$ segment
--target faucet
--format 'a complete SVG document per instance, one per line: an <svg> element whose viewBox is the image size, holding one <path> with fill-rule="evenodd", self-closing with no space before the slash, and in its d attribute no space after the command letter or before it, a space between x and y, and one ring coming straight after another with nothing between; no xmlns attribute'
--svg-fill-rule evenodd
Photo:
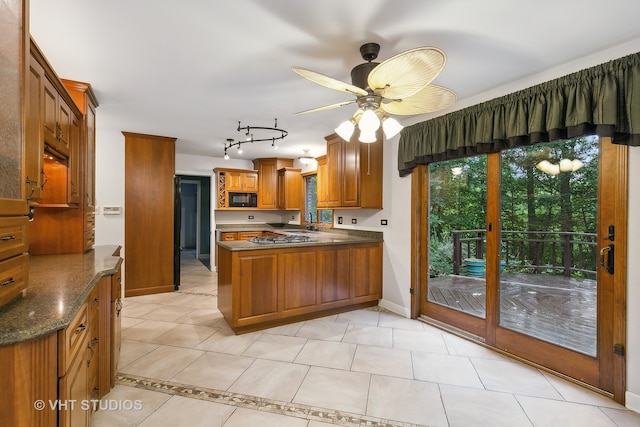
<svg viewBox="0 0 640 427"><path fill-rule="evenodd" d="M306 228L307 230L316 231L318 230L317 225L316 227L313 223L313 215L310 211L309 214Z"/></svg>

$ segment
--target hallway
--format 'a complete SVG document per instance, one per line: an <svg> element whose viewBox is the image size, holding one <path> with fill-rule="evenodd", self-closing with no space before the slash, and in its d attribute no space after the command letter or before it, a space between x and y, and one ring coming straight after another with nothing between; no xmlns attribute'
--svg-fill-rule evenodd
<svg viewBox="0 0 640 427"><path fill-rule="evenodd" d="M116 387L102 400L106 403L139 401L139 407L100 410L92 418L92 426L238 426L323 427L331 425L356 426L585 426L630 427L640 425L640 414L629 411L609 399L418 321L403 318L380 309L360 310L237 336L230 329L216 308L216 275L196 259L185 256L182 263L181 288L178 292L126 298L124 302L121 356Z"/></svg>

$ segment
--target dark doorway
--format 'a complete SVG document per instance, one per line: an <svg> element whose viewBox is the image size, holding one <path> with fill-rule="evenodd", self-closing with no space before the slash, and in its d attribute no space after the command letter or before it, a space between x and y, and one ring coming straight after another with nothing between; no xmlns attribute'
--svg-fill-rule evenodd
<svg viewBox="0 0 640 427"><path fill-rule="evenodd" d="M179 240L179 244L181 256L187 256L194 257L201 261L207 268L211 269L211 244L210 240L211 236L211 190L210 177L196 176L180 175L180 193L181 197L180 216L180 227Z"/></svg>

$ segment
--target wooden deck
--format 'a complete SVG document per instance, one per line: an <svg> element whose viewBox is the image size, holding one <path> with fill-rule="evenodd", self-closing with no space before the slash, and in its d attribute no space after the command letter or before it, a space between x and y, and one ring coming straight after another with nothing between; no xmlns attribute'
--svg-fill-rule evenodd
<svg viewBox="0 0 640 427"><path fill-rule="evenodd" d="M587 279L579 279L537 274L522 274L502 273L500 287L500 326L507 328L593 356L596 354L596 281ZM486 304L485 279L456 275L429 279L428 297L430 301L450 307L478 317L485 318Z"/></svg>

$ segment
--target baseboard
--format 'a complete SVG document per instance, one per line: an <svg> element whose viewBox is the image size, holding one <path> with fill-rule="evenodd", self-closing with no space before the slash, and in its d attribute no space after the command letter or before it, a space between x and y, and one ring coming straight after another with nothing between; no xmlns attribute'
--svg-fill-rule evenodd
<svg viewBox="0 0 640 427"><path fill-rule="evenodd" d="M394 303L384 299L378 301L378 305L383 308L406 318L410 318L410 309Z"/></svg>
<svg viewBox="0 0 640 427"><path fill-rule="evenodd" d="M626 391L625 396L625 406L629 409L636 412L640 413L640 394L633 393L629 391Z"/></svg>

